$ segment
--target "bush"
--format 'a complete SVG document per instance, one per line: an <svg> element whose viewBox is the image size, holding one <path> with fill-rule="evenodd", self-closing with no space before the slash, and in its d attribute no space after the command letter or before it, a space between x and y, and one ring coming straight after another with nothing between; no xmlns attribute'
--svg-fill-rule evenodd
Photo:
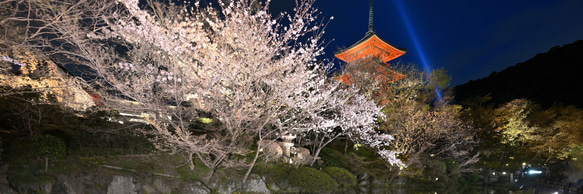
<svg viewBox="0 0 583 194"><path fill-rule="evenodd" d="M79 160L84 164L90 167L100 167L106 162L106 158L102 156L88 156L86 157L80 157Z"/></svg>
<svg viewBox="0 0 583 194"><path fill-rule="evenodd" d="M304 167L300 167L290 172L289 176L290 184L294 186L299 187L302 191L309 192L315 192L332 191L338 187L338 184L327 174L321 171L312 168Z"/></svg>
<svg viewBox="0 0 583 194"><path fill-rule="evenodd" d="M329 175L332 179L336 181L340 187L340 188L344 189L352 187L356 185L356 177L346 169L335 167L328 167L323 169L324 172Z"/></svg>
<svg viewBox="0 0 583 194"><path fill-rule="evenodd" d="M39 156L45 158L45 173L48 169L48 160L60 160L65 158L66 154L66 147L64 142L60 139L54 136L50 135L40 135L33 139L34 143L33 145L34 153Z"/></svg>
<svg viewBox="0 0 583 194"><path fill-rule="evenodd" d="M51 135L39 135L34 138L34 144L33 149L34 147L34 153L38 155L38 156L45 157L50 159L57 160L64 159L66 155L66 148L65 143L61 139Z"/></svg>
<svg viewBox="0 0 583 194"><path fill-rule="evenodd" d="M268 182L277 183L283 181L288 180L289 173L288 172L292 167L286 163L281 163L276 165L266 164L260 164L256 165L253 169L253 172L262 176L266 177L266 178Z"/></svg>

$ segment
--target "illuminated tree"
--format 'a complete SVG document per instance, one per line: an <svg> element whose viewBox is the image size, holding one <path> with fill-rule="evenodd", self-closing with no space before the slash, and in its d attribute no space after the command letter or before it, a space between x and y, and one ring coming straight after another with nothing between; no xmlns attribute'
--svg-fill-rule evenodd
<svg viewBox="0 0 583 194"><path fill-rule="evenodd" d="M576 150L577 146L583 144L583 110L577 108L573 106L554 105L554 106L546 110L537 111L532 113L530 120L538 126L540 126L539 131L535 132L541 137L538 141L532 142L529 148L534 153L547 159L554 157L559 158L568 158L571 150ZM576 149L571 149L572 147Z"/></svg>
<svg viewBox="0 0 583 194"><path fill-rule="evenodd" d="M45 48L53 54L62 55L74 63L87 65L106 89L108 104L119 110L139 113L145 117L151 127L140 130L161 150L185 154L189 165L193 170L195 158L210 168L207 180L217 167L250 166L243 180L246 180L260 153L263 144L259 142L252 161L246 161L237 156L253 153L248 148L256 142L273 141L285 134L298 134L314 132L326 134L337 125L345 131L356 129L357 137L376 146L372 129L378 107L361 97L354 88L343 89L338 82L327 80L326 75L331 65L317 63L316 57L324 53L319 40L323 33L324 24L315 24L317 10L312 7L314 0L299 0L292 14L282 14L274 18L268 11L270 1L263 3L253 0L231 1L219 1L218 6L200 6L196 0L192 7L171 5L148 1L145 7L141 8L137 0L99 1L30 1L28 5L34 11L35 17L23 16L16 19L41 22L39 26L29 25L33 37L46 39L24 43ZM194 127L198 120L213 121L202 127ZM384 154L388 159L395 155Z"/></svg>
<svg viewBox="0 0 583 194"><path fill-rule="evenodd" d="M497 109L502 120L498 121L497 124L498 128L497 129L502 135L502 143L520 147L530 141L540 140L540 136L535 133L540 127L531 125L529 121L527 120L527 116L532 112L531 108L532 103L524 99L516 99Z"/></svg>
<svg viewBox="0 0 583 194"><path fill-rule="evenodd" d="M445 94L442 99L437 99L436 89L447 85L448 81L439 80L449 78L443 70L433 71L430 75L411 67L407 69L398 71L405 73L406 77L389 85L390 91L390 100L383 110L387 118L380 123L380 129L395 138L390 147L399 154L400 158L408 167L406 174L416 175L415 172L434 161L448 164L447 173L440 176L449 177L477 171L473 164L478 161L478 154L472 154L472 148L478 144L475 138L475 131L469 124L460 119L461 106L449 104L449 94Z"/></svg>
<svg viewBox="0 0 583 194"><path fill-rule="evenodd" d="M467 119L472 120L475 127L480 129L479 138L483 141L481 151L492 160L501 161L505 161L512 157L522 157L525 159L533 159L538 157L542 157L548 160L553 157L565 157L569 146L577 145L583 139L581 130L583 114L583 111L572 106L568 106L556 105L548 109L544 110L538 105L528 100L522 99L513 100L496 108L489 102L490 98L489 96L474 98L463 102L467 109L464 113Z"/></svg>

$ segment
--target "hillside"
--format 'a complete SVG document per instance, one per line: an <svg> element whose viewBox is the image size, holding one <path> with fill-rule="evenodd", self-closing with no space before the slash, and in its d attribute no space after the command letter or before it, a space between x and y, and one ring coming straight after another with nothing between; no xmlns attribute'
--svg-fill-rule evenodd
<svg viewBox="0 0 583 194"><path fill-rule="evenodd" d="M514 99L521 98L529 99L545 107L549 107L556 103L561 103L564 105L574 105L583 109L583 102L581 99L581 92L583 92L583 82L581 78L583 71L583 39L576 42L562 46L556 46L552 48L546 53L541 53L522 63L519 63L500 72L494 72L487 77L476 80L472 80L467 83L460 85L454 87L455 97L455 101L459 103L466 99L477 96L484 96L490 93L493 101L497 104L508 102Z"/></svg>

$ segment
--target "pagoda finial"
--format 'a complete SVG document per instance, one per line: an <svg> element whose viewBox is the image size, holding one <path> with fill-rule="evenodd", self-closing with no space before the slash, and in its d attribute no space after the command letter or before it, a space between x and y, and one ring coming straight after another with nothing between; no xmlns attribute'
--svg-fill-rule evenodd
<svg viewBox="0 0 583 194"><path fill-rule="evenodd" d="M366 33L373 33L373 0L370 0L370 4L369 17L369 23L368 28L369 26L369 31Z"/></svg>

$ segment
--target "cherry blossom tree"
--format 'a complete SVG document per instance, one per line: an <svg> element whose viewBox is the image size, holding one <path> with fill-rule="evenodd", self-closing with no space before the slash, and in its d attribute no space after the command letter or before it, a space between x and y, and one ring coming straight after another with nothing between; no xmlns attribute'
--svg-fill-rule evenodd
<svg viewBox="0 0 583 194"><path fill-rule="evenodd" d="M309 163L311 166L316 161L321 150L327 145L336 139L341 136L348 136L352 141L361 143L370 147L378 152L380 156L387 160L392 165L398 165L402 166L402 163L395 158L395 153L385 150L385 146L387 146L392 137L388 135L379 134L377 130L377 120L384 117L380 107L371 100L360 93L354 86L347 88L340 87L330 91L331 86L343 86L338 82L331 80L333 83L322 84L318 87L313 87L326 92L326 93L319 92L309 95L316 98L308 98L299 103L298 110L317 110L313 111L301 112L306 115L302 117L291 116L293 118L309 119L311 122L304 123L299 125L299 135L303 137L300 141L304 146L312 146L313 159ZM319 105L318 109L307 108L305 105ZM307 100L315 100L321 102L307 102Z"/></svg>
<svg viewBox="0 0 583 194"><path fill-rule="evenodd" d="M42 24L29 26L34 37L42 39L26 43L41 47L74 63L88 66L104 88L107 104L119 110L142 115L150 126L139 130L154 143L159 150L185 154L190 168L194 170L194 161L200 161L210 169L207 179L211 177L217 167L249 166L244 182L258 158L263 144L255 142L273 141L285 134L296 134L316 132L332 137L330 129L340 128L381 151L383 146L376 141L377 135L372 129L379 108L364 98L353 88L345 88L325 76L331 65L319 63L316 58L323 54L321 39L325 23L317 23L317 10L312 7L314 0L297 1L293 14L283 13L274 17L269 12L270 1L262 2L254 0L228 1L219 1L217 5L201 6L198 1L192 2L192 6L180 6L149 1L143 6L137 0L81 1L59 1L30 1L28 6L35 11L35 15L20 17L23 21L37 20ZM253 161L247 161L238 156L254 153ZM248 150L252 143L257 145L257 151ZM383 152L385 157L395 156Z"/></svg>

